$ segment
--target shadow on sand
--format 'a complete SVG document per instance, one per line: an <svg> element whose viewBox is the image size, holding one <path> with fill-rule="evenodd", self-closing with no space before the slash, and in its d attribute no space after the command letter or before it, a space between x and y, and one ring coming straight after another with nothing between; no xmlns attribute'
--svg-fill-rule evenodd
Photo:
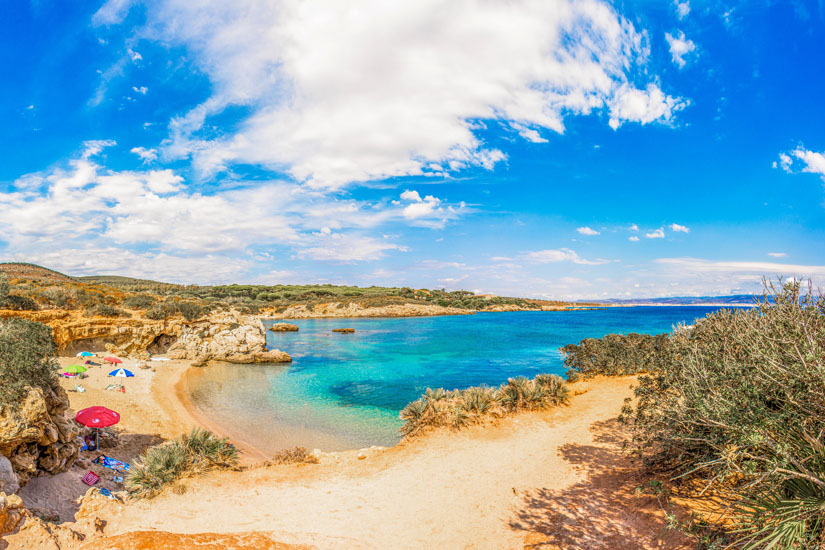
<svg viewBox="0 0 825 550"><path fill-rule="evenodd" d="M563 490L557 491L540 488L526 493L517 512L509 524L512 529L524 532L524 549L604 549L619 550L642 549L686 549L694 547L679 533L666 529L664 513L656 497L636 495L636 488L645 483L633 464L620 450L626 435L616 419L597 423L591 427L596 445L566 444L559 449L559 454L581 472L585 479Z"/></svg>

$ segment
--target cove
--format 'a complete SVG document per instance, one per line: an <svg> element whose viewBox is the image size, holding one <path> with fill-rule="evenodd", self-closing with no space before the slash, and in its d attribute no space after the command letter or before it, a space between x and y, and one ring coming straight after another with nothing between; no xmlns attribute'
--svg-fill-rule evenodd
<svg viewBox="0 0 825 550"><path fill-rule="evenodd" d="M565 374L560 346L611 333L657 333L670 331L677 323L689 324L719 307L695 306L612 307L593 311L479 313L475 315L409 318L380 318L288 320L301 328L298 332L267 332L267 346L285 351L293 357L292 364L234 365L215 363L191 372L188 384L191 402L214 424L266 453L296 446L333 451L380 445L388 446L399 442L400 410L428 387L454 389L483 384L498 385L517 375L532 377L540 373ZM334 328L354 327L353 334L332 333ZM267 328L274 322L264 321Z"/></svg>

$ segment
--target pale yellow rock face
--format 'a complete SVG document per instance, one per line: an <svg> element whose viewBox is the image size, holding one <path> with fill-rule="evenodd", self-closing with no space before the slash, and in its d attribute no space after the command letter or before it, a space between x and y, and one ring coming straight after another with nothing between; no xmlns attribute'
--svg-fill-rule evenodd
<svg viewBox="0 0 825 550"><path fill-rule="evenodd" d="M62 388L59 392L45 391L38 388L29 391L23 402L16 410L6 407L0 408L0 455L7 457L21 487L31 478L42 473L55 474L70 468L79 454L81 445L78 439L79 430L73 422L64 416L69 406L68 398Z"/></svg>
<svg viewBox="0 0 825 550"><path fill-rule="evenodd" d="M167 355L171 358L198 361L216 360L238 363L275 362L288 362L292 359L288 354L279 350L267 351L263 324L257 317L232 311L214 313L205 318L190 322L182 318L176 318L158 321L138 318L124 319L97 317L85 318L78 312L57 311L25 312L0 311L0 317L22 317L47 324L53 329L53 335L61 353L69 355L84 349L117 355L146 358L151 353Z"/></svg>

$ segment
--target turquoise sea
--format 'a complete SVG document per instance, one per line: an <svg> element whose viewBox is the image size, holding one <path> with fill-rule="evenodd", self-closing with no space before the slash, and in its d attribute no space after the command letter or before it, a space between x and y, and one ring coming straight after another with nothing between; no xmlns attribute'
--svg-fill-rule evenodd
<svg viewBox="0 0 825 550"><path fill-rule="evenodd" d="M695 319L719 308L694 306L647 306L609 308L593 311L484 313L474 315L415 318L289 320L300 327L299 332L267 333L268 347L284 350L294 358L292 364L254 365L213 364L195 371L189 382L192 401L210 420L267 453L299 445L329 451L359 448L372 445L393 445L399 441L399 411L428 387L459 388L482 384L497 385L518 374L530 377L543 372L563 375L565 371L559 347L590 337L600 337L609 333L664 333L680 322L692 324ZM331 333L332 328L354 327L355 334Z"/></svg>

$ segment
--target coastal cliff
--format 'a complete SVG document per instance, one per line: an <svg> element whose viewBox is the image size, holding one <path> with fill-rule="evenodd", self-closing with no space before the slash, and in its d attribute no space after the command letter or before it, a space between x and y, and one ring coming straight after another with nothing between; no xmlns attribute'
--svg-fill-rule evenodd
<svg viewBox="0 0 825 550"><path fill-rule="evenodd" d="M216 312L198 320L190 321L180 318L153 320L142 318L109 318L96 316L86 317L75 311L55 310L25 312L5 310L0 310L0 318L20 317L46 324L52 328L55 341L61 354L70 355L85 349L127 356L145 357L151 354L166 354L171 358L192 360L198 362L217 360L238 363L277 362L288 362L292 359L288 354L279 350L267 350L264 327L259 318L232 311Z"/></svg>
<svg viewBox="0 0 825 550"><path fill-rule="evenodd" d="M421 304L409 303L370 307L365 307L357 303L344 304L339 302L332 302L312 305L300 304L290 306L283 311L267 310L266 313L273 318L286 319L359 317L409 317L424 316L465 315L474 314L475 311L431 304Z"/></svg>

